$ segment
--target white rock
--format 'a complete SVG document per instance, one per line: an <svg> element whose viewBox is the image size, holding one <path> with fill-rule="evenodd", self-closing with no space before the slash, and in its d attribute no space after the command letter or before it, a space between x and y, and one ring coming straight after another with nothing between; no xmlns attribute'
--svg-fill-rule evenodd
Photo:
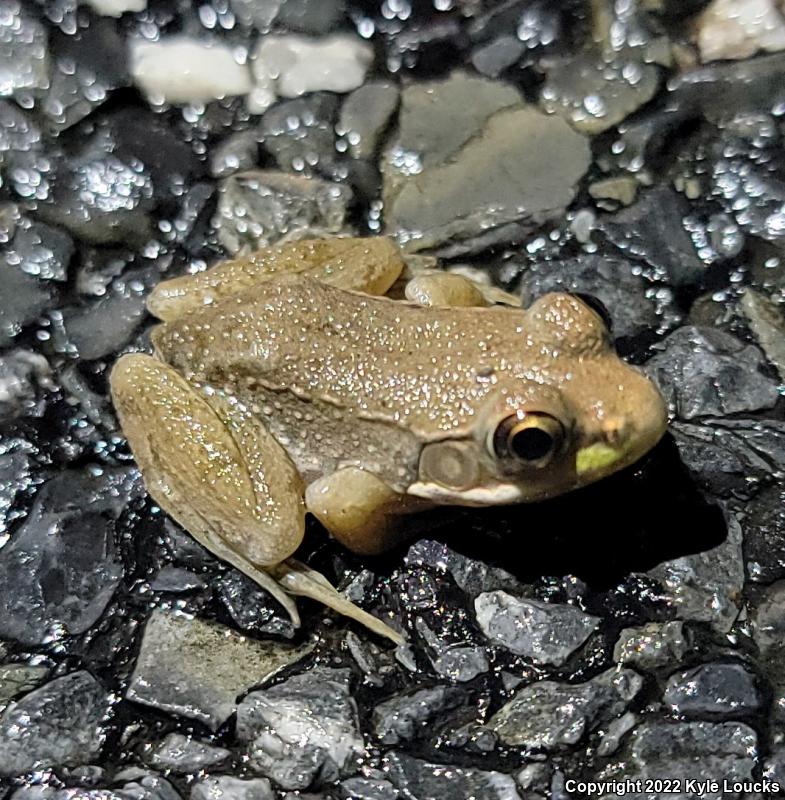
<svg viewBox="0 0 785 800"><path fill-rule="evenodd" d="M137 12L144 11L147 6L147 0L87 0L87 3L100 15L115 17L119 17L126 12Z"/></svg>
<svg viewBox="0 0 785 800"><path fill-rule="evenodd" d="M785 17L778 6L776 0L714 0L697 20L697 42L703 62L718 60L747 58L759 51L775 52L785 49Z"/></svg>
<svg viewBox="0 0 785 800"><path fill-rule="evenodd" d="M263 37L255 52L251 67L256 84L248 99L249 110L253 113L261 113L274 102L276 96L291 98L315 91L348 92L362 85L366 74L373 60L373 48L357 36L338 34L331 36L316 38L293 35L270 35Z"/></svg>
<svg viewBox="0 0 785 800"><path fill-rule="evenodd" d="M186 103L201 103L230 96L247 94L253 88L248 68L238 62L232 49L221 45L212 45L184 36L173 36L156 42L135 40L131 42L131 70L135 83L155 102Z"/></svg>

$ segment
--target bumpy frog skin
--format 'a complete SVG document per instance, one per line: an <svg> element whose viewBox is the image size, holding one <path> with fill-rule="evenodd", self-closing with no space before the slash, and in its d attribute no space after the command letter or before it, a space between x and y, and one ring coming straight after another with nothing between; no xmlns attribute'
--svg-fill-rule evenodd
<svg viewBox="0 0 785 800"><path fill-rule="evenodd" d="M558 495L599 479L636 461L658 441L666 429L666 411L660 394L644 376L617 357L603 319L580 299L568 294L547 294L526 310L492 302L509 299L455 274L425 272L405 286L406 302L382 296L397 289L406 267L395 245L387 238L313 240L260 251L246 258L220 264L206 272L161 283L149 298L149 309L164 322L153 331L155 357L137 354L122 356L111 373L112 392L122 425L152 497L202 544L270 590L298 622L291 594L311 596L398 642L397 633L338 594L323 577L291 558L303 538L306 512L314 514L338 541L358 553L378 553L399 541L407 514L441 504L482 506L534 501Z"/></svg>

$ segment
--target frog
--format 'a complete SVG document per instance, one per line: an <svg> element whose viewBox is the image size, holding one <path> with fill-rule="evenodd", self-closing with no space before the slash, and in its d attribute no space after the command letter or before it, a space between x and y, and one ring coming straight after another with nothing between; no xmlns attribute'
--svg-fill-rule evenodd
<svg viewBox="0 0 785 800"><path fill-rule="evenodd" d="M537 502L570 492L634 464L656 445L667 428L666 408L659 390L642 372L617 355L606 314L588 298L565 292L546 293L525 309L515 296L461 274L432 268L412 270L393 239L379 236L306 240L281 244L219 263L206 270L163 281L147 297L148 310L161 321L151 330L152 353L124 353L113 367L109 383L118 418L152 499L207 549L270 592L299 626L296 595L310 597L399 644L405 639L392 624L355 605L318 572L295 558L309 515L316 518L336 541L354 553L376 556L403 542L415 514L442 506L482 507Z"/></svg>

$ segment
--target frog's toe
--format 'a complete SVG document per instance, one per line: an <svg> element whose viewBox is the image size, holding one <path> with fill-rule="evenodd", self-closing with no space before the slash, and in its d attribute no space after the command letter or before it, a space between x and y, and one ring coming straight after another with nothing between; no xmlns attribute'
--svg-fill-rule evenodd
<svg viewBox="0 0 785 800"><path fill-rule="evenodd" d="M288 557L301 542L304 531L303 487L296 469L275 439L252 415L216 396L205 395L163 362L145 355L131 355L120 358L111 375L112 393L121 423L151 496L200 543L274 593L295 619L295 606L264 571Z"/></svg>
<svg viewBox="0 0 785 800"><path fill-rule="evenodd" d="M284 589L291 594L308 597L349 618L358 622L371 631L392 641L397 645L404 643L405 637L378 618L360 608L337 591L322 574L291 557L273 569L272 573Z"/></svg>

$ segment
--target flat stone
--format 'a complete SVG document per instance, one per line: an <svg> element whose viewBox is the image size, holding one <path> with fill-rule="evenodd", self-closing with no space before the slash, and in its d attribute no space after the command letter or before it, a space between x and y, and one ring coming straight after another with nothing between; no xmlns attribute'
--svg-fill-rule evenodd
<svg viewBox="0 0 785 800"><path fill-rule="evenodd" d="M352 196L348 186L319 179L271 171L253 171L230 176L221 184L217 212L212 224L217 228L220 242L232 253L255 250L281 241L290 241L319 236L334 235L344 230L348 204Z"/></svg>
<svg viewBox="0 0 785 800"><path fill-rule="evenodd" d="M479 560L470 558L451 549L444 543L427 539L420 539L409 548L405 557L405 563L415 566L425 566L444 574L449 574L455 581L459 588L473 599L482 593L497 590L504 590L510 592L522 592L525 588L521 582L510 573L499 567L492 567Z"/></svg>
<svg viewBox="0 0 785 800"><path fill-rule="evenodd" d="M479 595L474 601L478 624L485 635L496 645L541 664L563 665L599 625L600 619L585 613L576 607L564 604L554 604L533 600L519 599L500 590Z"/></svg>
<svg viewBox="0 0 785 800"><path fill-rule="evenodd" d="M312 38L289 34L279 35L268 35L261 38L252 58L251 67L255 85L249 97L249 110L253 113L262 113L272 104L277 96L288 98L299 97L309 92L322 91L345 93L361 86L374 58L374 51L370 44L359 37L347 34L337 34Z"/></svg>
<svg viewBox="0 0 785 800"><path fill-rule="evenodd" d="M85 143L82 149L67 159L59 155L46 164L51 173L48 180L42 183L33 181L26 170L14 170L11 185L18 197L24 200L36 200L36 215L48 223L64 228L77 239L93 244L106 244L143 245L153 232L149 215L154 204L154 188L150 173L142 162L131 156L121 156L116 153L114 142L98 134Z"/></svg>
<svg viewBox="0 0 785 800"><path fill-rule="evenodd" d="M32 219L23 217L19 221L15 229L13 239L3 256L9 263L18 265L26 274L45 280L66 281L67 271L75 249L72 239L63 231Z"/></svg>
<svg viewBox="0 0 785 800"><path fill-rule="evenodd" d="M216 731L236 709L237 697L248 688L269 678L288 665L296 662L309 651L310 647L291 648L276 643L250 640L223 626L158 609L152 614L145 627L140 653L126 694L127 698L162 711L197 720Z"/></svg>
<svg viewBox="0 0 785 800"><path fill-rule="evenodd" d="M257 128L264 150L273 157L277 166L286 173L297 173L310 174L316 171L323 175L340 174L341 170L336 165L337 154L336 143L336 124L338 120L338 96L327 92L315 92L300 98L279 102L264 114Z"/></svg>
<svg viewBox="0 0 785 800"><path fill-rule="evenodd" d="M669 283L678 286L694 284L705 275L706 266L701 259L687 230L685 219L690 212L689 205L685 199L668 186L659 186L643 192L637 202L611 215L602 217L599 226L606 238L629 258L643 262L664 274Z"/></svg>
<svg viewBox="0 0 785 800"><path fill-rule="evenodd" d="M0 167L6 170L18 163L26 163L24 159L19 158L20 154L33 153L40 151L43 147L41 129L33 117L20 109L13 102L2 100L0 104Z"/></svg>
<svg viewBox="0 0 785 800"><path fill-rule="evenodd" d="M654 670L680 663L691 648L686 638L682 621L672 621L664 623L649 623L640 627L623 629L620 633L613 652L614 661L643 670Z"/></svg>
<svg viewBox="0 0 785 800"><path fill-rule="evenodd" d="M414 692L398 695L377 705L373 710L372 721L374 732L383 745L394 745L416 739L428 731L432 724L449 712L466 704L468 700L466 692L457 687L435 686L421 689Z"/></svg>
<svg viewBox="0 0 785 800"><path fill-rule="evenodd" d="M613 668L584 683L578 684L562 684L552 681L540 681L525 687L517 692L514 697L493 716L488 724L506 744L540 750L553 751L577 744L584 736L598 727L621 715L643 687L643 678L633 670Z"/></svg>
<svg viewBox="0 0 785 800"><path fill-rule="evenodd" d="M432 82L415 83L402 90L397 131L386 152L382 166L385 174L385 192L389 193L402 182L424 170L443 164L453 157L473 138L480 135L489 118L501 110L520 107L522 103L521 93L511 85L469 75L462 72L455 72L446 79Z"/></svg>
<svg viewBox="0 0 785 800"><path fill-rule="evenodd" d="M275 800L275 794L268 780L264 778L241 779L226 775L210 776L196 782L191 789L190 800Z"/></svg>
<svg viewBox="0 0 785 800"><path fill-rule="evenodd" d="M610 721L606 726L602 734L600 742L597 747L597 754L602 757L606 757L616 752L621 745L621 740L638 724L638 718L636 714L628 711L620 717Z"/></svg>
<svg viewBox="0 0 785 800"><path fill-rule="evenodd" d="M0 666L0 710L4 709L11 700L35 688L46 678L50 671L49 667L24 664L7 664Z"/></svg>
<svg viewBox="0 0 785 800"><path fill-rule="evenodd" d="M533 109L519 106L498 112L489 118L479 133L444 162L428 167L435 155L426 150L415 154L399 149L392 152L393 160L401 164L409 164L397 192L386 177L385 191L388 195L387 229L408 251L419 251L449 244L446 254L458 255L508 240L562 214L573 198L576 185L588 167L589 151L587 142L561 119L547 116ZM448 157L445 151L452 142L439 140L439 156ZM473 192L464 191L469 184Z"/></svg>
<svg viewBox="0 0 785 800"><path fill-rule="evenodd" d="M679 151L672 172L674 184L689 197L699 196L711 201L745 233L780 245L785 239L785 194L783 138L776 119L771 116L769 107L732 114L732 108L723 100L718 100L725 111L715 124L702 127Z"/></svg>
<svg viewBox="0 0 785 800"><path fill-rule="evenodd" d="M785 643L785 581L778 581L765 589L760 601L752 616L754 640L764 654L775 652Z"/></svg>
<svg viewBox="0 0 785 800"><path fill-rule="evenodd" d="M696 23L696 38L702 62L708 62L717 60L746 59L760 51L773 52L785 50L785 18L780 6L773 0L714 0L698 17Z"/></svg>
<svg viewBox="0 0 785 800"><path fill-rule="evenodd" d="M719 330L693 326L687 326L672 332L657 349L661 351L646 363L645 371L659 387L675 416L682 420L711 416L720 416L771 409L779 398L778 383L761 372L765 361L758 347L745 344L731 335Z"/></svg>
<svg viewBox="0 0 785 800"><path fill-rule="evenodd" d="M732 719L747 716L754 713L761 708L763 702L755 676L739 663L708 663L673 675L668 679L663 696L664 702L669 705L674 713L687 717L708 717Z"/></svg>
<svg viewBox="0 0 785 800"><path fill-rule="evenodd" d="M397 800L400 796L397 790L391 782L383 779L355 777L343 781L340 785L341 798L345 800Z"/></svg>
<svg viewBox="0 0 785 800"><path fill-rule="evenodd" d="M548 113L557 114L569 122L576 130L588 135L597 135L615 126L652 99L660 85L660 73L656 66L636 59L634 49L612 59L590 50L546 66L546 79L540 93L540 105Z"/></svg>
<svg viewBox="0 0 785 800"><path fill-rule="evenodd" d="M631 734L630 757L602 772L600 779L679 780L683 786L687 779L705 779L715 775L722 776L719 781L722 788L722 781L751 780L756 761L758 742L756 732L746 725L732 722L717 723L701 722L674 723L651 721L639 725ZM728 800L728 792L703 792L700 797L709 800Z"/></svg>
<svg viewBox="0 0 785 800"><path fill-rule="evenodd" d="M785 320L781 308L762 294L747 287L738 305L748 320L751 330L769 361L776 369L781 381L785 382Z"/></svg>
<svg viewBox="0 0 785 800"><path fill-rule="evenodd" d="M104 788L100 784L102 777L88 779L87 786L83 784L71 788L59 789L43 784L27 786L17 790L13 796L17 800L88 800L181 800L180 796L171 784L165 779L159 776L147 773L139 767L132 767L118 772L114 779L127 781L123 785ZM83 771L87 774L91 771L104 772L100 768L86 767ZM76 778L81 771L78 769L69 771L71 779ZM132 775L135 779L129 780Z"/></svg>
<svg viewBox="0 0 785 800"><path fill-rule="evenodd" d="M17 501L29 493L42 480L35 469L35 457L38 449L23 437L5 436L0 444L0 535L5 535L15 520L27 515L26 509L17 507ZM0 647L0 659L5 655ZM0 422L4 421L0 414ZM0 378L0 388L2 383Z"/></svg>
<svg viewBox="0 0 785 800"><path fill-rule="evenodd" d="M2 19L0 23L0 96L14 95L26 90L46 88L48 80L48 62L47 33L45 27L28 11L32 10L24 3L11 1L4 4Z"/></svg>
<svg viewBox="0 0 785 800"><path fill-rule="evenodd" d="M150 588L154 591L162 592L179 593L187 592L204 589L207 585L201 577L192 571L178 567L168 565L159 570L155 576L150 582Z"/></svg>
<svg viewBox="0 0 785 800"><path fill-rule="evenodd" d="M486 650L482 645L473 641L470 636L462 636L461 625L457 633L448 633L430 625L421 617L416 620L415 626L418 634L425 646L425 651L435 671L444 678L460 683L467 682L488 671L490 667Z"/></svg>
<svg viewBox="0 0 785 800"><path fill-rule="evenodd" d="M496 771L488 771L471 767L458 767L432 763L402 753L392 752L385 757L386 768L391 780L405 798L416 798L416 800L441 800L446 797L454 796L487 800L523 800L512 777Z"/></svg>
<svg viewBox="0 0 785 800"><path fill-rule="evenodd" d="M208 770L221 764L229 759L232 752L226 749L195 740L189 736L177 733L171 733L160 742L154 745L149 753L145 757L147 762L156 769L163 770L169 770L175 773L185 774L197 772L201 770Z"/></svg>
<svg viewBox="0 0 785 800"><path fill-rule="evenodd" d="M259 159L259 145L261 136L257 130L253 129L238 132L230 135L213 147L210 156L210 173L217 178L224 178L237 172L250 170L257 166Z"/></svg>
<svg viewBox="0 0 785 800"><path fill-rule="evenodd" d="M762 490L746 507L743 522L745 532L744 553L748 578L751 582L768 585L785 578L785 494L775 480L773 485Z"/></svg>
<svg viewBox="0 0 785 800"><path fill-rule="evenodd" d="M357 760L365 752L357 714L357 706L350 692L350 670L316 667L308 672L294 676L275 686L249 693L239 706L237 714L237 737L245 744L250 767L285 789L306 789L313 784L328 783L353 774L357 769Z"/></svg>
<svg viewBox="0 0 785 800"><path fill-rule="evenodd" d="M147 0L87 0L88 4L98 13L105 16L115 17L119 17L128 12L137 12L144 11L147 6Z"/></svg>
<svg viewBox="0 0 785 800"><path fill-rule="evenodd" d="M65 471L48 482L39 492L31 512L7 545L0 550L0 637L14 639L24 644L38 645L70 635L84 633L100 618L124 574L115 539L114 523L131 498L140 488L135 471L121 468L95 476L87 472Z"/></svg>
<svg viewBox="0 0 785 800"><path fill-rule="evenodd" d="M17 262L10 262L0 254L0 347L8 346L25 326L32 322L54 303L54 288L46 282L25 273Z"/></svg>
<svg viewBox="0 0 785 800"><path fill-rule="evenodd" d="M502 35L490 42L479 47L472 52L471 61L476 70L485 76L494 78L499 76L504 70L514 65L525 52L525 45L517 37L509 35Z"/></svg>
<svg viewBox="0 0 785 800"><path fill-rule="evenodd" d="M146 298L148 292L161 276L156 267L127 271L111 282L102 296L91 302L67 307L61 310L61 320L54 336L62 338L61 347L77 354L84 360L97 360L116 353L132 339L147 315Z"/></svg>
<svg viewBox="0 0 785 800"><path fill-rule="evenodd" d="M87 763L98 755L105 739L104 723L107 719L112 699L110 694L86 671L78 671L55 679L8 706L0 716L0 777L10 777L49 767L74 766Z"/></svg>
<svg viewBox="0 0 785 800"><path fill-rule="evenodd" d="M52 37L50 49L50 66L46 91L32 91L33 98L25 97L26 105L34 98L37 112L45 131L56 136L84 119L109 100L114 90L130 85L126 40L113 20L91 15L90 24L74 26L69 35Z"/></svg>
<svg viewBox="0 0 785 800"><path fill-rule="evenodd" d="M725 541L716 547L706 551L665 562L649 571L648 575L660 581L664 588L664 596L675 608L679 619L706 622L717 631L724 634L730 630L736 620L741 606L744 581L744 563L742 551L742 530L738 521L732 516L726 515L728 533Z"/></svg>
<svg viewBox="0 0 785 800"><path fill-rule="evenodd" d="M154 42L137 39L131 39L131 73L134 81L152 102L187 103L203 103L226 97L247 94L253 86L248 67L238 62L232 47L215 44L207 44L188 36L179 35L166 37Z"/></svg>
<svg viewBox="0 0 785 800"><path fill-rule="evenodd" d="M624 206L631 206L635 201L640 185L636 178L632 176L617 175L596 181L589 186L589 194L594 198L600 200L613 200Z"/></svg>
<svg viewBox="0 0 785 800"><path fill-rule="evenodd" d="M322 35L337 26L344 14L346 5L345 0L266 0L262 3L257 0L230 0L229 6L241 23L248 26L252 26L265 33L275 24L285 30L299 31L318 35Z"/></svg>
<svg viewBox="0 0 785 800"><path fill-rule="evenodd" d="M386 81L370 81L352 92L346 99L342 105L339 119L338 132L347 139L349 153L355 158L370 158L375 154L383 133L398 107L400 99L400 91L397 85Z"/></svg>
<svg viewBox="0 0 785 800"><path fill-rule="evenodd" d="M30 350L16 349L0 355L0 423L7 422L26 415L35 415L40 409L40 390L54 388L51 376L51 369L46 359L41 355Z"/></svg>
<svg viewBox="0 0 785 800"><path fill-rule="evenodd" d="M778 420L740 419L717 419L707 418L704 424L672 423L671 429L674 434L681 458L699 485L717 496L750 497L758 492L763 484L772 483L774 476L785 469L785 423Z"/></svg>

